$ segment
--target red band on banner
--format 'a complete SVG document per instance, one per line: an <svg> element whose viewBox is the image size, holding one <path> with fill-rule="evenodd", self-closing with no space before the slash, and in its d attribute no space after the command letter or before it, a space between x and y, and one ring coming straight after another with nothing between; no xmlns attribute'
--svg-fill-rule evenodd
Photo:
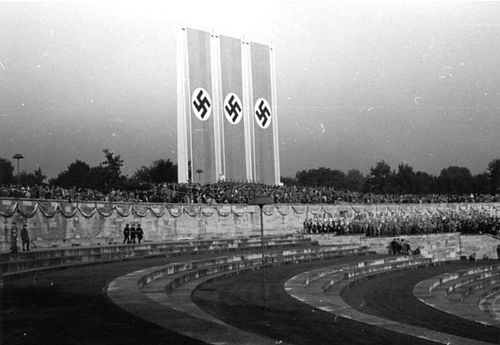
<svg viewBox="0 0 500 345"><path fill-rule="evenodd" d="M275 158L273 132L274 120L273 122L272 99L271 76L271 64L269 46L255 43L251 43L250 47L251 53L251 61L252 81L254 105L253 104L254 137L255 163L256 181L271 185L275 184Z"/></svg>
<svg viewBox="0 0 500 345"><path fill-rule="evenodd" d="M191 115L189 118L191 142L191 178L193 182L198 182L202 183L216 181L215 154L214 121L212 114L213 104L210 38L209 32L201 31L187 28L187 35L188 59L188 67L190 94L190 111Z"/></svg>
<svg viewBox="0 0 500 345"><path fill-rule="evenodd" d="M224 121L224 129L223 133L224 147L225 176L226 180L241 181L246 181L245 139L243 114L243 93L241 40L234 38L224 36L220 36L220 46L222 90Z"/></svg>

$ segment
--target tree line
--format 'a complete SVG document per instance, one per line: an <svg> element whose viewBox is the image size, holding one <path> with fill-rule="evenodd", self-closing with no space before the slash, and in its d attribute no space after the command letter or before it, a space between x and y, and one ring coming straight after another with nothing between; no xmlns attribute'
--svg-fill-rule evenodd
<svg viewBox="0 0 500 345"><path fill-rule="evenodd" d="M99 190L124 189L144 189L148 188L153 184L166 182L171 183L177 181L177 165L168 159L155 160L150 167L142 166L130 177L123 175L121 170L123 165L124 160L119 155L115 155L112 151L104 148L104 160L96 166L92 167L88 164L78 159L70 165L55 178L50 179L46 182L47 176L43 174L40 167L32 173L24 172L20 172L19 176L14 175L14 168L9 160L0 158L0 185L19 184L28 186L31 185L43 185L56 186L67 189L72 188L87 188Z"/></svg>
<svg viewBox="0 0 500 345"><path fill-rule="evenodd" d="M323 167L316 169L305 170L297 172L295 178L282 178L282 182L286 185L332 187L339 190L348 190L357 192L381 194L483 194L495 195L500 193L500 159L495 159L489 163L486 171L476 175L472 175L468 168L455 166L442 169L438 177L421 171L416 171L409 165L405 163L399 164L397 170L392 170L389 164L384 161L377 162L375 166L371 168L368 174L364 176L358 169L352 169L345 173L341 171Z"/></svg>
<svg viewBox="0 0 500 345"><path fill-rule="evenodd" d="M421 171L416 171L408 164L402 163L394 170L384 161L377 162L366 175L354 168L346 172L324 167L296 172L295 177L281 177L282 183L286 186L323 187L330 187L340 190L366 193L387 194L487 194L493 195L500 193L500 159L495 159L489 163L485 172L473 176L468 168L455 166L442 169L438 177ZM39 166L32 174L25 171L20 172L18 176L14 174L14 167L10 160L0 158L0 185L18 184L25 185L43 185L58 186L64 188L88 188L100 190L121 189L144 189L159 183L175 183L177 179L177 165L169 159L156 160L149 166L142 166L129 177L122 174L121 170L124 160L107 149L103 149L104 160L96 166L92 167L85 162L77 160L71 164L55 178L50 179L46 182L47 177Z"/></svg>

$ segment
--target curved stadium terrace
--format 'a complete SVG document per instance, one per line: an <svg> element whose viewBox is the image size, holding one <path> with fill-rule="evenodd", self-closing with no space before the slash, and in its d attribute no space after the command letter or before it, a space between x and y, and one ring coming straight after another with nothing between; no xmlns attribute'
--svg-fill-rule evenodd
<svg viewBox="0 0 500 345"><path fill-rule="evenodd" d="M479 220L495 219L500 206L494 203L454 204L390 204L376 205L276 204L263 206L264 239L260 237L260 208L248 205L170 204L90 202L5 198L0 201L3 285L2 292L2 343L50 344L221 344L402 344L482 344L499 342L499 301L500 273L496 250L500 240L496 231L461 233L457 231L445 232L396 233L398 237L421 249L420 255L388 254L388 246L395 234L382 232L372 236L362 231L346 234L319 231L311 234L304 231L305 219L330 220L386 224L399 217L425 219L439 218ZM36 248L30 252L8 253L8 231L12 222L27 223ZM145 232L143 244L122 244L122 231L126 223L141 224ZM471 253L477 253L477 261L466 260Z"/></svg>

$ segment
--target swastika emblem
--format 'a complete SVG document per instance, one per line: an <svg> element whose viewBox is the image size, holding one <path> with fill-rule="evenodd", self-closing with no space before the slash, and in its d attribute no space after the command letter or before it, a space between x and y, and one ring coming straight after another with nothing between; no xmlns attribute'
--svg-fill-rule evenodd
<svg viewBox="0 0 500 345"><path fill-rule="evenodd" d="M192 95L192 107L193 111L198 119L202 121L208 120L211 114L212 110L212 102L210 96L208 92L202 88L197 88Z"/></svg>
<svg viewBox="0 0 500 345"><path fill-rule="evenodd" d="M238 96L234 93L230 93L225 97L224 104L224 113L228 121L232 124L236 125L241 121L242 117L242 104Z"/></svg>
<svg viewBox="0 0 500 345"><path fill-rule="evenodd" d="M271 123L271 108L269 104L266 99L262 98L259 98L255 104L255 110L254 112L256 121L261 128L265 129L269 127Z"/></svg>

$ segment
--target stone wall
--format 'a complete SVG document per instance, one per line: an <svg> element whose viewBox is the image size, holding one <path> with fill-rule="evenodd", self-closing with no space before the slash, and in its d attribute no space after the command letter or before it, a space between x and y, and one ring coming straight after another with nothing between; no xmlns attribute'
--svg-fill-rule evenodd
<svg viewBox="0 0 500 345"><path fill-rule="evenodd" d="M9 251L10 230L12 222L16 222L19 230L26 222L34 247L40 248L79 245L101 245L121 242L123 238L123 230L127 224L140 224L145 234L143 241L169 241L192 237L197 239L259 236L261 231L260 210L258 206L233 205L159 204L95 203L74 203L37 200L24 200L0 199L0 251ZM306 215L306 207L302 205L272 205L263 207L265 232L270 235L294 233L301 229Z"/></svg>
<svg viewBox="0 0 500 345"><path fill-rule="evenodd" d="M487 235L465 235L460 237L460 241L461 255L469 257L468 256L473 253L476 253L478 259L482 259L486 255L490 259L499 259L496 250L500 242L500 238L495 236Z"/></svg>
<svg viewBox="0 0 500 345"><path fill-rule="evenodd" d="M11 222L16 221L20 230L23 223L27 223L33 245L38 248L59 247L78 245L103 245L113 243L121 243L123 230L126 224L140 224L145 233L144 242L173 241L189 237L200 239L260 236L260 211L257 206L237 205L162 204L100 203L71 203L59 201L0 199L0 251L8 251ZM305 218L329 218L355 212L385 212L410 211L413 206L413 212L437 212L437 207L462 208L471 207L466 205L288 205L271 205L263 207L265 235L292 234L302 231ZM461 236L455 234L437 234L422 236L399 236L409 242L413 248L420 246L423 254L438 260L449 259L459 259L461 255L469 255L475 251L479 259L486 255L491 258L496 258L496 247L500 242L497 238L484 236ZM387 253L387 246L391 238L385 237L370 238L358 235L342 236L319 234L310 236L321 244L357 243L368 246L378 253ZM475 205L486 209L495 210L500 205Z"/></svg>
<svg viewBox="0 0 500 345"><path fill-rule="evenodd" d="M500 238L489 235L461 235L458 233L449 233L445 234L439 234L400 236L398 237L409 243L412 250L420 246L422 255L438 260L458 260L463 256L468 257L471 253L476 253L478 259L482 259L485 255L490 259L498 259L496 249L500 242ZM317 242L321 245L349 243L355 243L361 246L367 246L373 251L379 254L387 254L390 241L392 241L393 237L369 237L357 235L341 236L334 236L327 234L315 234L306 236Z"/></svg>

